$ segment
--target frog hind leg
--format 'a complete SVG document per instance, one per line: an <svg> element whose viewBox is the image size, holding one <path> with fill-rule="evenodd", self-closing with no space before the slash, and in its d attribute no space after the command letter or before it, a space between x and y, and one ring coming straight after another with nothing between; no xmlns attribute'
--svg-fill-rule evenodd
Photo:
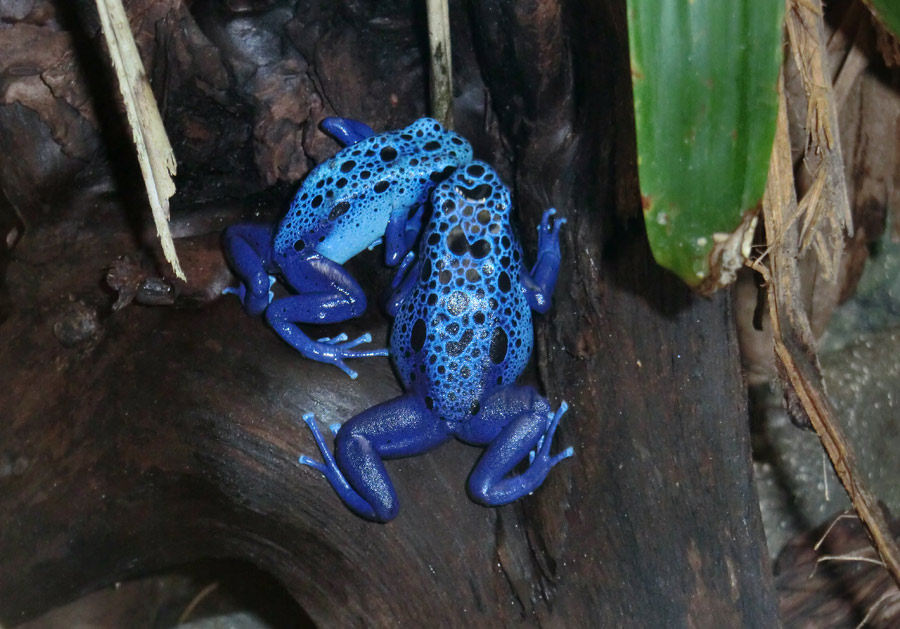
<svg viewBox="0 0 900 629"><path fill-rule="evenodd" d="M554 434L567 407L564 401L556 412L551 411L548 402L530 387L511 386L501 390L488 399L479 414L470 420L468 434L459 435L463 440L476 443L489 440L487 448L470 474L468 485L470 496L477 502L490 506L497 506L509 503L531 493L541 485L552 467L574 454L570 446L554 456L550 454ZM510 475L514 468L525 459L530 460L527 469L516 475Z"/></svg>
<svg viewBox="0 0 900 629"><path fill-rule="evenodd" d="M270 275L274 270L272 249L273 233L271 225L251 224L242 223L230 226L223 233L223 247L227 258L240 283L238 289L226 289L226 291L237 295L248 313L255 316L263 312L271 300L270 288L273 281Z"/></svg>
<svg viewBox="0 0 900 629"><path fill-rule="evenodd" d="M371 341L371 335L366 333L353 340L347 340L347 336L342 334L332 338L312 339L298 327L297 323L315 323L319 324L336 323L360 316L366 310L366 297L358 283L341 265L318 254L306 256L297 256L285 259L279 264L284 280L297 294L274 300L266 310L267 322L283 339L307 358L337 366L355 380L357 373L344 364L344 359L383 356L388 356L388 349L356 350L357 346Z"/></svg>
<svg viewBox="0 0 900 629"><path fill-rule="evenodd" d="M329 450L313 415L308 413L302 418L312 432L324 461L320 462L301 455L299 462L318 470L324 475L340 498L352 511L363 518L378 522L388 522L396 516L399 508L397 496L382 460L422 454L446 442L451 436L416 397L408 394L372 407L352 418L338 430L335 440L334 454Z"/></svg>

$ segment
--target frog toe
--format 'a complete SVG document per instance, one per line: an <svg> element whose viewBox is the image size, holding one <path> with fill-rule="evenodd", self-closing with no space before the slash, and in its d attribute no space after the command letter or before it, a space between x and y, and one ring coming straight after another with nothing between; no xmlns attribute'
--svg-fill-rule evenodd
<svg viewBox="0 0 900 629"><path fill-rule="evenodd" d="M313 459L305 455L301 455L298 459L299 464L306 466L311 467L319 471L320 473L325 474L327 470L326 466L321 462Z"/></svg>
<svg viewBox="0 0 900 629"><path fill-rule="evenodd" d="M235 287L230 286L225 288L221 291L221 295L235 295L242 304L243 304L245 294L246 290L243 284L241 284Z"/></svg>
<svg viewBox="0 0 900 629"><path fill-rule="evenodd" d="M358 372L350 368L342 361L339 360L334 364L338 367L353 380L356 380L358 377Z"/></svg>
<svg viewBox="0 0 900 629"><path fill-rule="evenodd" d="M317 339L317 343L331 344L333 345L347 340L348 336L344 333L340 333L340 334L334 337L324 337Z"/></svg>

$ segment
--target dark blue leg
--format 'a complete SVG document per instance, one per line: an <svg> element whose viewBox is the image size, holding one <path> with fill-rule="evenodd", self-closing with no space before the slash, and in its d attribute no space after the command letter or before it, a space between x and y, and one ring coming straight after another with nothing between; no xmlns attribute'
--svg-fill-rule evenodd
<svg viewBox="0 0 900 629"><path fill-rule="evenodd" d="M405 226L404 247L406 251L412 250L415 243L422 228L425 211L425 207L422 203L417 209L413 215L407 218Z"/></svg>
<svg viewBox="0 0 900 629"><path fill-rule="evenodd" d="M403 302L415 286L422 265L416 261L414 252L410 251L406 256L397 271L392 281L391 289L384 301L384 307L387 314L391 317L395 317L399 309Z"/></svg>
<svg viewBox="0 0 900 629"><path fill-rule="evenodd" d="M541 223L538 228L538 251L537 260L530 274L523 271L521 275L522 282L526 289L526 296L531 308L540 313L545 313L549 308L556 284L561 258L559 243L559 231L562 225L566 223L566 218L555 219L551 228L550 217L557 213L553 207L544 212Z"/></svg>
<svg viewBox="0 0 900 629"><path fill-rule="evenodd" d="M416 262L416 256L413 248L421 229L425 210L424 205L419 205L415 213L405 223L405 238L403 246L406 253L392 281L391 288L384 300L384 308L389 316L395 317L403 301L414 287L420 271L420 264ZM386 246L386 260L389 264L394 261L394 256L390 251L390 246ZM391 228L390 222L387 229Z"/></svg>
<svg viewBox="0 0 900 629"><path fill-rule="evenodd" d="M412 250L422 226L424 211L424 205L418 205L411 215L409 209L399 208L392 212L386 227L384 238L385 252L385 261L388 266L396 266L402 262L408 252Z"/></svg>
<svg viewBox="0 0 900 629"><path fill-rule="evenodd" d="M564 401L555 413L551 411L548 402L530 387L509 386L489 398L478 415L469 420L465 430L459 434L460 438L471 443L490 443L470 475L467 487L474 501L490 506L497 506L514 501L534 491L543 482L551 468L564 459L574 455L571 446L555 456L550 455L553 437L562 416L568 408ZM516 466L526 458L530 461L528 468L519 475L508 476Z"/></svg>
<svg viewBox="0 0 900 629"><path fill-rule="evenodd" d="M273 237L271 225L237 224L226 228L223 237L224 250L233 270L242 284L236 289L226 289L226 292L236 294L249 314L256 315L264 311L271 300L270 288L274 280L269 276L272 269L272 247Z"/></svg>
<svg viewBox="0 0 900 629"><path fill-rule="evenodd" d="M371 335L367 333L351 341L346 341L347 337L342 334L332 339L313 340L298 327L296 323L337 323L359 316L366 310L366 297L355 279L340 265L319 255L286 259L280 263L284 281L299 294L273 301L266 310L266 318L271 327L288 343L309 359L332 364L340 368L352 378L356 378L358 374L344 364L343 359L382 356L388 356L388 349L364 350L353 350L358 345L371 341Z"/></svg>
<svg viewBox="0 0 900 629"><path fill-rule="evenodd" d="M323 120L321 124L322 128L339 142L345 146L349 146L374 135L374 131L367 125L359 121L347 118L333 117L328 117Z"/></svg>
<svg viewBox="0 0 900 629"><path fill-rule="evenodd" d="M383 459L406 457L424 453L446 442L450 437L441 423L424 407L423 403L410 393L367 409L344 424L336 434L334 455L329 451L313 414L305 414L302 418L312 432L324 460L320 463L302 455L298 461L322 472L343 502L354 512L364 518L380 522L386 522L396 517L399 507L395 491L383 463Z"/></svg>

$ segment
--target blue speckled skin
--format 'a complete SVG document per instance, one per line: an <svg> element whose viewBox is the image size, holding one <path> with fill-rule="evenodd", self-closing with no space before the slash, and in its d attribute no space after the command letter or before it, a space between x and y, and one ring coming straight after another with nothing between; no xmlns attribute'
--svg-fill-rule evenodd
<svg viewBox="0 0 900 629"><path fill-rule="evenodd" d="M459 170L432 191L430 219L421 236L419 252L414 263L409 255L398 277L388 309L396 315L391 334L391 352L406 394L360 413L337 430L333 456L312 414L303 417L315 438L325 462L302 456L299 461L322 472L348 507L362 517L384 523L398 513L397 497L382 460L424 453L453 438L486 448L468 479L470 497L491 507L511 502L537 489L553 466L573 454L571 447L556 455L549 454L553 437L567 405L553 412L547 400L530 387L515 384L527 364L533 344L531 310L547 311L560 265L559 230L565 219L549 221L555 210L546 210L539 228L538 261L530 272L523 265L521 248L510 222L511 194L490 165L476 161ZM530 465L518 475L508 476L526 457Z"/></svg>
<svg viewBox="0 0 900 629"><path fill-rule="evenodd" d="M264 313L272 329L307 358L336 365L355 379L356 373L346 366L343 359L387 355L387 349L358 351L353 348L372 339L369 333L349 342L346 335L313 340L298 328L297 323L337 323L363 314L367 301L359 284L340 266L348 259L384 239L386 264L396 267L413 247L421 227L423 205L434 186L454 169L471 161L472 149L466 140L426 117L403 129L376 135L367 125L350 119L327 118L322 127L347 147L314 169L303 182L282 222L274 230L268 225L239 224L225 229L224 250L241 284L230 291L238 295L248 313L255 315ZM295 294L275 301L270 288L278 276Z"/></svg>

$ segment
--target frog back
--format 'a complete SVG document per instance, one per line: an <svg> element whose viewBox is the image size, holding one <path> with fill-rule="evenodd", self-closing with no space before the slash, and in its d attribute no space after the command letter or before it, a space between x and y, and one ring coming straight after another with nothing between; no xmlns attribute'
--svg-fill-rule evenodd
<svg viewBox="0 0 900 629"><path fill-rule="evenodd" d="M313 251L341 264L367 247L384 234L391 212L396 208L412 208L424 202L434 185L458 166L471 161L472 149L466 140L431 119L424 118L403 129L372 136L339 151L335 156L316 167L306 178L294 198L276 233L275 240L275 255L285 256Z"/></svg>
<svg viewBox="0 0 900 629"><path fill-rule="evenodd" d="M482 401L495 389L515 381L526 366L533 344L531 313L519 280L522 258L521 249L509 219L511 201L509 191L492 168L483 162L474 162L436 187L432 195L433 212L422 236L416 285L401 306L392 329L391 349L399 374L407 389L419 393L429 408L442 420L461 421L479 412Z"/></svg>

